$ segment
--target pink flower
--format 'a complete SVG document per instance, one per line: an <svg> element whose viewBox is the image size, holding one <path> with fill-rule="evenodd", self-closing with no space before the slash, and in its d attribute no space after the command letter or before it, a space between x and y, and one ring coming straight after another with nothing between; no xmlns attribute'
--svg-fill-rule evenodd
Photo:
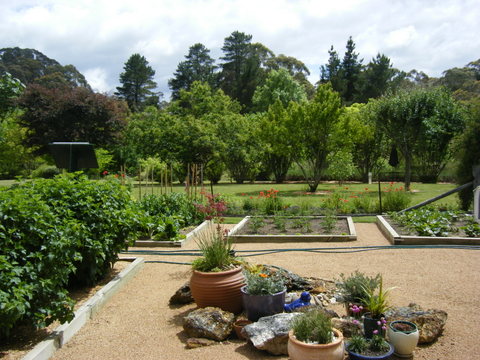
<svg viewBox="0 0 480 360"><path fill-rule="evenodd" d="M378 330L375 330L374 329L373 334L377 335L379 332Z"/></svg>

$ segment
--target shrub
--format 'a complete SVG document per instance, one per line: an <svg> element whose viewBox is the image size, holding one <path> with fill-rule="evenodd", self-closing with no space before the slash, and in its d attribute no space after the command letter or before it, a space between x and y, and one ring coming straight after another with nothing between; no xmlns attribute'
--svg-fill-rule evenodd
<svg viewBox="0 0 480 360"><path fill-rule="evenodd" d="M200 238L197 244L202 254L202 257L195 259L192 264L192 268L195 270L205 272L217 272L225 270L230 266L238 261L236 259L232 254L232 246L231 242L224 238L224 235L219 225L218 225L216 229L206 234L200 235Z"/></svg>
<svg viewBox="0 0 480 360"><path fill-rule="evenodd" d="M366 290L374 291L379 285L381 277L379 273L374 277L370 277L361 272L357 270L349 276L345 276L344 273L340 274L341 280L339 286L343 293L344 300L346 303L350 302L359 303L363 303L364 298L368 295Z"/></svg>
<svg viewBox="0 0 480 360"><path fill-rule="evenodd" d="M394 187L393 184L395 183L390 183L389 187L386 190L382 199L382 210L386 212L390 212L403 210L403 209L407 208L410 203L410 194L404 191L403 187Z"/></svg>
<svg viewBox="0 0 480 360"><path fill-rule="evenodd" d="M331 320L321 311L311 310L294 319L292 329L297 340L307 343L327 344L332 342L332 329L333 331Z"/></svg>
<svg viewBox="0 0 480 360"><path fill-rule="evenodd" d="M43 164L39 166L39 167L32 171L31 176L33 178L40 178L51 179L60 174L60 170L55 166L53 165Z"/></svg>
<svg viewBox="0 0 480 360"><path fill-rule="evenodd" d="M272 274L265 271L251 273L245 270L244 274L246 279L246 287L245 291L251 295L271 295L279 293L285 289L284 281L279 275L274 273Z"/></svg>

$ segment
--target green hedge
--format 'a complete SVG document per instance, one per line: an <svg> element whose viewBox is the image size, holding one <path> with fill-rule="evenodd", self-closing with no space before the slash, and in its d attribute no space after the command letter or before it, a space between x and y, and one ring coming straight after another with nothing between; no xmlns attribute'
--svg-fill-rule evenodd
<svg viewBox="0 0 480 360"><path fill-rule="evenodd" d="M66 288L68 284L92 284L103 278L111 265L117 258L118 252L125 248L127 242L134 240L137 223L137 216L128 190L116 181L90 181L84 176L67 175L49 179L42 179L18 185L0 191L0 324L0 335L6 335L15 324L22 323L43 327L58 319L63 322L73 318L73 302L68 296Z"/></svg>

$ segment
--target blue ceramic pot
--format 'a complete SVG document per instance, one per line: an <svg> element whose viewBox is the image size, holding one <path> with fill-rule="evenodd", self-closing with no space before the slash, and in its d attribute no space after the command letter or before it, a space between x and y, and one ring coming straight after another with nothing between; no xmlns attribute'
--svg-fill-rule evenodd
<svg viewBox="0 0 480 360"><path fill-rule="evenodd" d="M259 318L266 316L270 316L278 313L282 313L284 309L286 288L281 292L271 295L251 295L245 292L246 286L243 286L241 290L244 308L246 312L247 318L251 321L258 321Z"/></svg>
<svg viewBox="0 0 480 360"><path fill-rule="evenodd" d="M354 352L348 350L348 346L349 344L347 342L346 347L346 351L348 352L349 358L351 360L379 360L386 359L390 358L394 351L394 347L389 343L389 345L390 349L384 354L376 356L371 356L358 354Z"/></svg>

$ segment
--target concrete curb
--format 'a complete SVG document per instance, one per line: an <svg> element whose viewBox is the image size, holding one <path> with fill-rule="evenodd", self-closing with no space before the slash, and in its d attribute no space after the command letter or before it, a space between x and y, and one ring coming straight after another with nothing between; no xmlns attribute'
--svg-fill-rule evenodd
<svg viewBox="0 0 480 360"><path fill-rule="evenodd" d="M60 325L46 339L39 343L28 353L23 358L23 360L47 360L54 354L56 350L60 348L68 342L89 320L95 316L98 312L114 294L120 290L144 265L144 258L136 258L129 266L122 271L106 285L98 291L85 303L75 312L75 317L71 322Z"/></svg>

